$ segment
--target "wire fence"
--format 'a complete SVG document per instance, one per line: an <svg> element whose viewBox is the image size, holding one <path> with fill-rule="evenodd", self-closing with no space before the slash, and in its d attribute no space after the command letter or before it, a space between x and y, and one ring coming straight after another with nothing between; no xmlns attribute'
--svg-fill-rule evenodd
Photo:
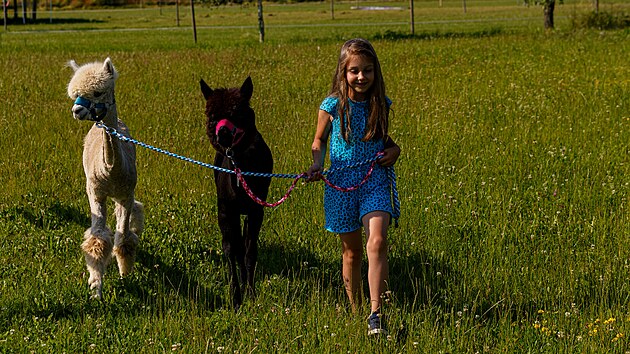
<svg viewBox="0 0 630 354"><path fill-rule="evenodd" d="M543 12L529 0L461 0L401 1L349 1L337 2L331 0L327 2L289 4L265 3L267 28L292 28L315 27L392 26L454 24L492 22L497 23L540 21ZM190 7L193 2L179 3L175 1L124 1L124 7L106 8L95 7L91 8L68 9L51 0L36 2L24 0L4 0L4 26L10 25L17 30L37 30L24 25L35 25L52 24L63 25L65 30L84 29L99 29L120 30L149 29L162 30L190 26L191 16ZM257 8L251 3L246 2L237 6L223 7L211 6L206 2L196 1L199 28L243 29L259 27L254 21L246 21L240 18L244 13L255 12ZM594 9L592 1L586 0L565 0L557 7L561 13L563 8L578 8L588 10ZM628 11L630 5L627 1L615 2L610 1L597 4L601 9L613 11ZM311 15L303 21L282 17L297 10ZM145 20L132 26L125 22L130 17L140 17ZM225 11L226 18L218 21L211 17L219 11ZM50 30L45 27L38 30Z"/></svg>

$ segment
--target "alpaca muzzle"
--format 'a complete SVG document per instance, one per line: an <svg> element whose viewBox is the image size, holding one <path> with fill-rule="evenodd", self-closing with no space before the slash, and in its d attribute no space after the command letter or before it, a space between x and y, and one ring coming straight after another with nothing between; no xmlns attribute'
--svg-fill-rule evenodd
<svg viewBox="0 0 630 354"><path fill-rule="evenodd" d="M73 105L80 107L73 107L72 112L81 120L100 121L107 115L108 109L106 103L95 103L85 98L78 96ZM82 107L85 108L89 114L81 114Z"/></svg>
<svg viewBox="0 0 630 354"><path fill-rule="evenodd" d="M235 126L232 122L227 119L223 119L218 121L215 130L215 134L217 137L220 145L226 148L230 148L235 146L239 143L242 138L244 134L244 130Z"/></svg>

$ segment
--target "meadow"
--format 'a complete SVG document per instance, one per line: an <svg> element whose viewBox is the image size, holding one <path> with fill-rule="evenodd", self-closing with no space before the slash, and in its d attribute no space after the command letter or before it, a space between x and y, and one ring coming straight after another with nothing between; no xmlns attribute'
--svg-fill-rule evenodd
<svg viewBox="0 0 630 354"><path fill-rule="evenodd" d="M460 2L417 2L415 35L410 36L407 11L352 11L357 2L340 3L332 20L327 3L266 6L267 40L258 43L255 6L197 7L198 43L193 42L188 13L182 8L180 28L174 24L174 8L54 12L54 23L42 23L11 26L0 34L0 340L0 352L181 352L429 353L542 352L565 353L624 353L630 350L630 213L628 202L630 176L630 31L572 30L570 16L591 10L589 3L566 1L556 9L556 31L544 32L541 8L509 1L469 2L464 14ZM138 199L145 204L147 217L135 273L121 280L113 263L104 283L104 302L89 301L85 263L79 247L90 220L81 160L83 138L91 123L72 120L66 86L73 71L64 65L72 58L80 64L110 57L120 73L116 92L119 113L137 140L204 162L212 162L214 153L205 135L200 77L214 87L239 86L249 74L255 83L252 104L257 114L257 125L272 149L277 173L300 173L308 168L318 105L327 94L341 43L357 35L371 40L379 54L393 108L390 133L403 150L396 166L402 211L399 228L390 228L390 283L384 307L391 338L374 340L366 336L367 305L353 315L342 287L340 241L323 229L323 184L300 184L285 203L267 211L261 235L255 299L248 299L237 314L231 308L217 219L213 171L138 147ZM270 200L278 200L291 184L289 179L273 179ZM627 9L628 3L601 4L603 9Z"/></svg>

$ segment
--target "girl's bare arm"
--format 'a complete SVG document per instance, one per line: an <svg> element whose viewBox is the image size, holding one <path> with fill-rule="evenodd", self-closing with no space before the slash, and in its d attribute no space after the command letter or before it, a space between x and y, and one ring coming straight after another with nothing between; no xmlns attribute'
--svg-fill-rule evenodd
<svg viewBox="0 0 630 354"><path fill-rule="evenodd" d="M326 151L326 147L331 127L331 120L332 118L328 112L319 109L317 127L311 150L312 154L313 162L312 166L307 170L307 182L316 181L321 179L321 172L323 171L323 167Z"/></svg>

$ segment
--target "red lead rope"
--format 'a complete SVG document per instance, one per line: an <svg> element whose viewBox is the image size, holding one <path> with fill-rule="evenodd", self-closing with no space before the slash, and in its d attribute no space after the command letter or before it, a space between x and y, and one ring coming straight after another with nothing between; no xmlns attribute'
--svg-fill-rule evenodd
<svg viewBox="0 0 630 354"><path fill-rule="evenodd" d="M281 199L274 203L269 203L263 200L256 196L248 186L244 178L240 169L236 166L235 172L239 182L242 184L243 188L250 198L257 203L265 207L275 207L281 204L288 198L290 194L296 186L298 180L306 175L306 173L302 173L295 178L287 192Z"/></svg>
<svg viewBox="0 0 630 354"><path fill-rule="evenodd" d="M368 179L369 179L373 172L375 165L379 157L381 157L384 153L380 152L375 156L377 156L377 160L374 160L371 164L369 169L367 173L359 184L356 185L351 187L342 187L335 185L328 180L328 179L324 177L322 178L325 183L332 188L342 192L348 192L353 191L357 189L365 183L366 183Z"/></svg>
<svg viewBox="0 0 630 354"><path fill-rule="evenodd" d="M249 188L240 168L235 167L235 171L238 181L242 184L243 188L250 198L261 206L268 207L276 207L283 203L289 196L297 184L298 180L306 176L306 173L302 173L295 178L290 187L284 196L276 202L272 203L267 202L261 199L253 193L253 191ZM348 187L342 187L335 185L325 177L321 178L326 184L332 188L342 192L348 192L356 190L368 181L373 172L377 160L374 160L371 164L369 170L360 183L354 186ZM379 151L377 158L383 155L383 153Z"/></svg>

